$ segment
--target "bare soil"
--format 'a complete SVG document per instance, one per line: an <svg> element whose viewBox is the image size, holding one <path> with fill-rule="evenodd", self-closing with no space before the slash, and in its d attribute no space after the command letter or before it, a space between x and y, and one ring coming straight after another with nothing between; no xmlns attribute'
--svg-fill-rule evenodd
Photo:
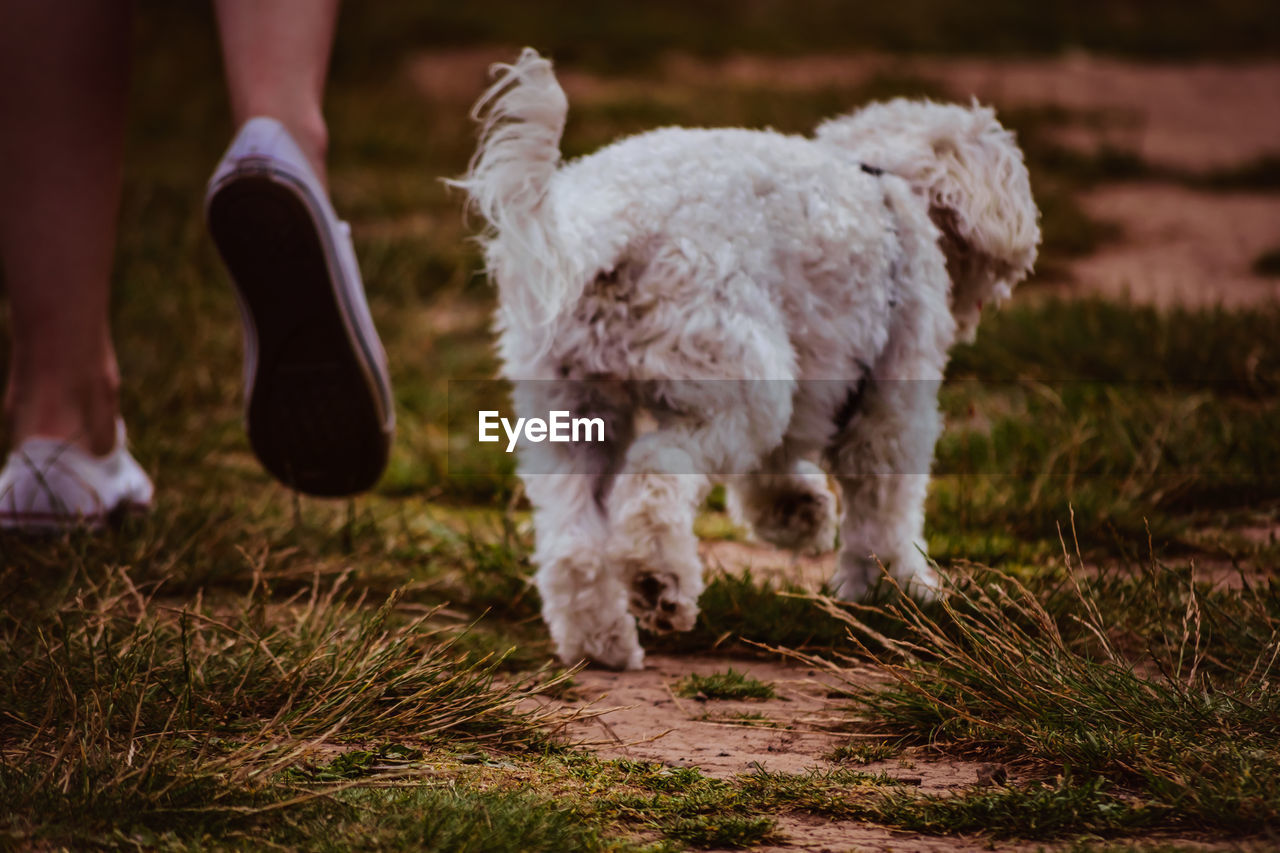
<svg viewBox="0 0 1280 853"><path fill-rule="evenodd" d="M1090 216L1121 225L1121 238L1070 264L1070 281L1053 283L1052 290L1061 293L1085 292L1159 307L1220 305L1231 309L1280 300L1280 278L1259 276L1251 269L1256 258L1265 251L1280 246L1280 194L1234 193L1207 193L1171 185L1153 184L1107 185L1085 194L1079 199Z"/></svg>
<svg viewBox="0 0 1280 853"><path fill-rule="evenodd" d="M853 56L762 57L740 56L712 62L674 54L645 77L603 77L565 66L557 70L572 104L650 98L665 88L718 85L784 92L859 86L879 76L912 77L934 81L960 100L974 97L1010 108L1058 107L1076 114L1055 131L1059 143L1088 151L1104 148L1134 154L1150 164L1194 172L1243 166L1265 156L1280 156L1280 63L1162 65L1078 55L1052 59L1002 60L976 58L896 57L870 54ZM1121 237L1091 256L1071 262L1047 289L1058 294L1119 297L1145 304L1237 307L1271 302L1280 297L1280 278L1259 276L1250 268L1260 253L1280 246L1280 195L1253 193L1222 194L1151 182L1097 188L1079 199L1092 216L1120 225ZM490 64L515 58L513 48L484 47L419 55L406 71L422 93L444 109L462 109L484 90Z"/></svg>
<svg viewBox="0 0 1280 853"><path fill-rule="evenodd" d="M849 742L850 735L832 731L839 722L839 700L830 697L839 686L824 678L821 670L786 662L704 655L650 655L642 672L615 672L593 667L576 675L576 699L562 703L566 709L581 712L581 718L570 724L570 736L604 756L656 762L671 766L697 767L708 776L723 777L755 771L798 773L835 767L830 757L836 746ZM883 773L925 791L937 793L975 785L980 763L955 761L937 762L914 752L864 766L868 772ZM676 684L691 673L707 675L731 668L773 685L777 696L769 700L684 699L675 694ZM765 717L765 722L743 722L734 718L742 714ZM867 734L868 742L878 742L874 734Z"/></svg>

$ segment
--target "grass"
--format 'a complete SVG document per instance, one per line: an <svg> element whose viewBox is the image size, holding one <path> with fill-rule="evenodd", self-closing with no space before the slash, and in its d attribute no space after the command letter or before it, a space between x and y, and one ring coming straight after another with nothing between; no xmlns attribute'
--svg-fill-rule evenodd
<svg viewBox="0 0 1280 853"><path fill-rule="evenodd" d="M775 0L763 0L746 9L724 0L691 6L666 0L637 9L612 4L588 5L572 0L557 0L535 12L511 0L500 0L480 10L442 3L400 4L379 14L354 6L345 12L344 27L348 43L335 59L339 70L387 63L410 47L470 44L530 44L606 71L641 68L674 44L696 53L717 55L739 51L794 53L880 50L964 54L1055 54L1078 49L1166 60L1202 56L1275 55L1277 25L1266 4L1254 0L1215 4L1211 18L1178 8L1160 8L1136 18L1130 10L1099 0L1076 4L1052 4L1031 9L1005 0L983 0L961 10L937 0L912 0L901 5L852 9L834 0L814 0L798 6Z"/></svg>
<svg viewBox="0 0 1280 853"><path fill-rule="evenodd" d="M698 846L736 847L776 840L774 817L783 814L801 814L833 820L868 822L929 835L983 834L990 837L1047 840L1080 836L1121 836L1144 832L1165 822L1169 813L1163 808L1133 801L1105 780L1080 781L1068 776L1020 787L976 788L945 794L922 794L883 774L874 775L846 769L790 774L758 770L726 779L711 779L692 769L669 769L658 765L624 761L603 762L575 759L572 766L580 781L597 790L607 787L609 795L596 799L590 814L631 820L639 818L672 839Z"/></svg>
<svg viewBox="0 0 1280 853"><path fill-rule="evenodd" d="M950 581L942 616L931 617L907 601L891 605L898 636L871 630L841 608L830 611L884 651L871 653L890 682L882 686L851 685L859 718L876 731L956 755L999 759L1083 778L1061 803L1069 825L1073 800L1138 823L1238 832L1263 831L1280 820L1280 787L1276 693L1271 687L1280 641L1280 590L1273 579L1238 589L1196 581L1195 576L1152 565L1144 575L1088 577L1078 564L1058 589L1036 593L1013 578L979 569ZM1124 787L1130 806L1125 806L1099 787L1104 778ZM960 832L969 819L947 807L938 809L938 820L952 820ZM973 813L979 824L983 808L1005 807L994 799ZM1043 811L1034 796L1017 806ZM1011 817L1023 835L1033 828Z"/></svg>
<svg viewBox="0 0 1280 853"><path fill-rule="evenodd" d="M498 794L451 788L443 790L418 790L383 799L381 809L405 816L391 821L391 835L378 839L376 845L385 849L396 847L468 853L534 853L558 853L562 851L604 851L618 849L621 845L607 840L598 828L583 823L559 804L526 792L505 792Z"/></svg>
<svg viewBox="0 0 1280 853"><path fill-rule="evenodd" d="M776 821L766 816L725 815L721 816L700 816L674 819L663 828L668 838L701 848L718 848L739 849L782 840L776 830Z"/></svg>
<svg viewBox="0 0 1280 853"><path fill-rule="evenodd" d="M1258 275L1271 277L1280 276L1280 247L1265 251L1256 258L1252 266L1253 271Z"/></svg>
<svg viewBox="0 0 1280 853"><path fill-rule="evenodd" d="M882 761L892 758L900 753L900 748L894 745L883 742L868 743L864 740L853 740L848 743L839 745L830 752L827 757L829 761L839 764L852 764L865 765Z"/></svg>
<svg viewBox="0 0 1280 853"><path fill-rule="evenodd" d="M1162 810L1144 806L1136 806L1108 792L1106 781L1100 778L1081 785L1064 778L1052 784L968 792L953 796L890 795L876 806L873 818L908 831L944 835L983 833L997 838L1048 839L1085 834L1110 835L1144 829L1158 822Z"/></svg>
<svg viewBox="0 0 1280 853"><path fill-rule="evenodd" d="M766 700L775 698L776 694L773 685L737 671L730 667L724 671L703 675L692 673L680 680L675 686L674 691L677 696L702 700Z"/></svg>
<svg viewBox="0 0 1280 853"><path fill-rule="evenodd" d="M931 500L936 554L996 564L1043 559L1054 549L1057 524L1072 506L1091 530L1086 550L1124 556L1150 532L1171 554L1197 547L1190 530L1215 513L1239 513L1276 501L1275 453L1268 425L1276 416L1280 355L1264 331L1277 320L1273 307L1246 311L1167 311L1086 300L1011 307L989 318L975 344L956 350L941 398L950 425L939 446L935 472L940 475ZM974 541L973 530L1011 532L1014 537Z"/></svg>
<svg viewBox="0 0 1280 853"><path fill-rule="evenodd" d="M341 581L296 596L287 620L271 616L266 582L255 583L243 598L213 604L198 599L178 604L157 598L155 589L139 588L123 569L99 579L72 578L74 590L29 611L8 610L0 620L0 745L0 785L6 792L2 823L36 834L91 833L128 814L130 822L155 831L196 820L228 820L290 799L288 786L272 779L324 746L397 736L425 745L460 740L510 749L535 747L546 742L540 715L516 710L518 703L539 690L540 675L495 683L497 660L470 660L453 649L453 641L428 625L430 614L409 619L398 612L396 596L373 608L356 596L343 594Z"/></svg>
<svg viewBox="0 0 1280 853"><path fill-rule="evenodd" d="M738 711L727 714L719 715L703 714L699 719L735 725L771 728L784 728L783 724L759 712Z"/></svg>

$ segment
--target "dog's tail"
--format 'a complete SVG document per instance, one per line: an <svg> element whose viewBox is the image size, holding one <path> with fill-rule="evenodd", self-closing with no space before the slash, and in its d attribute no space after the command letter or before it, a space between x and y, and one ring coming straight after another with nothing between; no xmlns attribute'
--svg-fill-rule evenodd
<svg viewBox="0 0 1280 853"><path fill-rule="evenodd" d="M483 238L490 277L497 283L508 319L526 326L544 325L562 310L577 277L558 236L555 213L549 190L560 160L559 146L568 110L567 98L554 75L551 62L527 47L514 64L495 64L496 82L479 98L471 117L481 124L480 142L464 177L450 183L467 191L471 204L490 224Z"/></svg>

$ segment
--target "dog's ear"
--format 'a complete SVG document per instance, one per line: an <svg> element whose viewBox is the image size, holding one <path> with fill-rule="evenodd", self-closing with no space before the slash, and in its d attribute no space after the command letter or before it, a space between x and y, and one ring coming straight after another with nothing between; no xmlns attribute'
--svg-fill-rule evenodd
<svg viewBox="0 0 1280 853"><path fill-rule="evenodd" d="M969 107L899 99L867 106L853 114L824 123L817 131L817 139L840 146L866 165L898 175L929 201L931 218L939 228L952 284L951 305L961 339L972 339L984 303L1000 303L1032 269L1040 239L1037 210L1031 194L1027 168L1012 133L999 124L992 109L974 103Z"/></svg>

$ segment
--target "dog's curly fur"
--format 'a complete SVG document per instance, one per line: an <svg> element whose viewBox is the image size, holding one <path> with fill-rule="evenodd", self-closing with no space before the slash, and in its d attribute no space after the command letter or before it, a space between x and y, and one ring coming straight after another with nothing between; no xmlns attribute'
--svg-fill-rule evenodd
<svg viewBox="0 0 1280 853"><path fill-rule="evenodd" d="M482 239L489 273L499 290L498 326L504 375L514 381L518 415L608 409L617 424L645 409L663 415L607 446L540 443L522 450L521 473L535 511L537 578L546 620L563 661L593 660L613 667L640 668L644 659L635 626L663 630L692 628L703 583L692 520L716 473L728 483L731 508L763 538L791 548L821 550L834 546L838 508L826 472L837 482L843 501L835 593L850 599L863 595L883 564L906 589L928 596L936 580L923 551L924 498L941 421L935 398L952 343L974 334L983 302L999 302L1031 270L1039 240L1038 218L1021 152L990 109L894 99L823 123L812 138L740 129L661 129L627 138L574 162L561 164L559 143L569 105L548 62L528 48L513 65L496 66L500 76L475 107L482 137L468 174L457 182L490 225ZM652 398L603 402L556 380L602 378L644 381Z"/></svg>

